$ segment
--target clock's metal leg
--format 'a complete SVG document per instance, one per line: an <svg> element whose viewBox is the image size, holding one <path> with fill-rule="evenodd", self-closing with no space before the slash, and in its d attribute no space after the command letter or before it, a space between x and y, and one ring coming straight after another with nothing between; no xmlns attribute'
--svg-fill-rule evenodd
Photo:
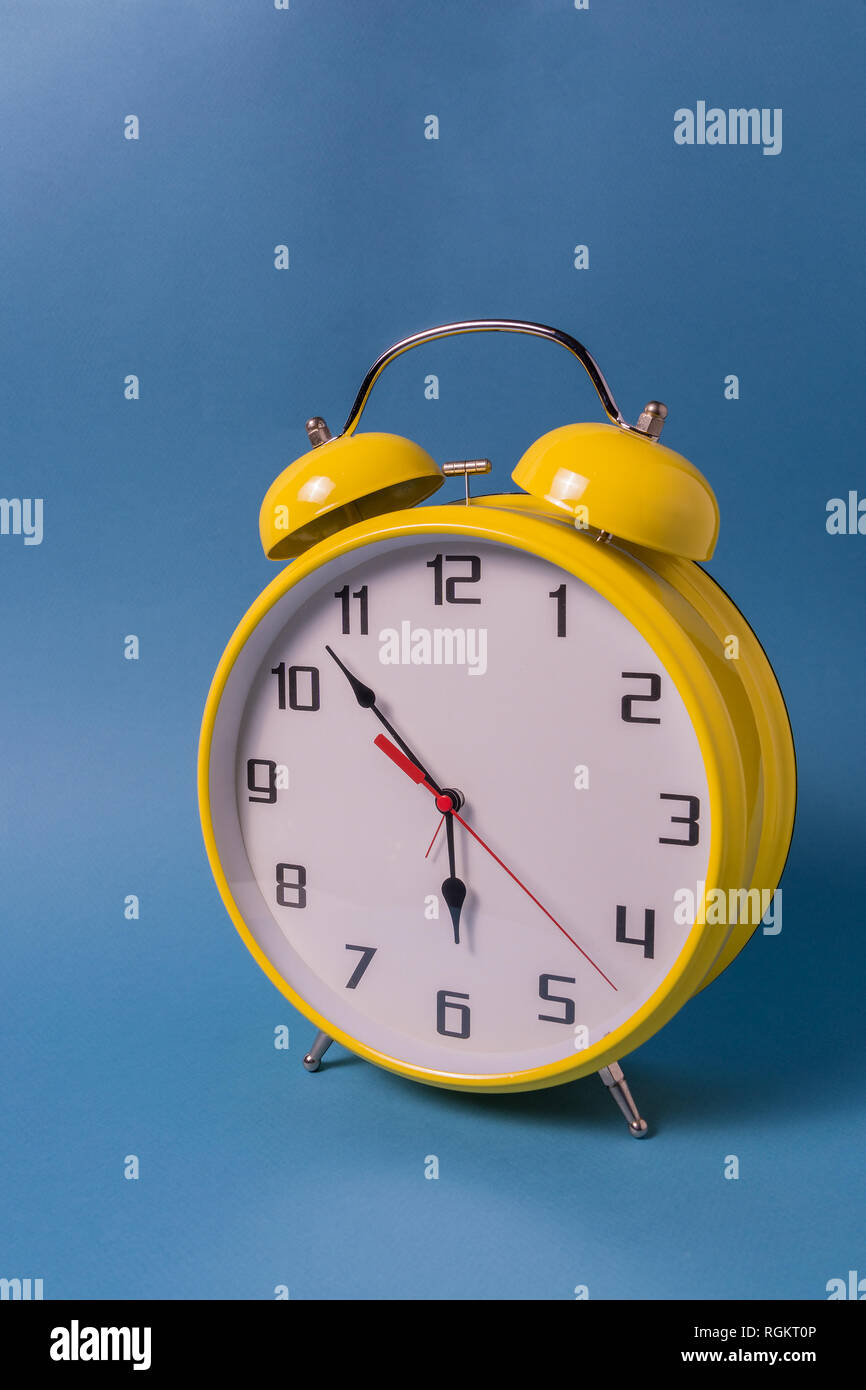
<svg viewBox="0 0 866 1390"><path fill-rule="evenodd" d="M322 1057L331 1045L333 1039L324 1032L319 1030L308 1053L303 1057L303 1066L309 1072L314 1072L319 1069Z"/></svg>
<svg viewBox="0 0 866 1390"><path fill-rule="evenodd" d="M647 1122L640 1116L620 1066L616 1061L601 1069L598 1074L612 1096L628 1123L630 1133L637 1138L646 1137L648 1130Z"/></svg>

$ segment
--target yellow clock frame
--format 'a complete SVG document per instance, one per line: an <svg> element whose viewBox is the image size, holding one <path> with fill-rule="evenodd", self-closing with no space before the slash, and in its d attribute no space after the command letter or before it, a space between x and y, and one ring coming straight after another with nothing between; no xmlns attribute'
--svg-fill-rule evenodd
<svg viewBox="0 0 866 1390"><path fill-rule="evenodd" d="M649 438L637 440L623 469L620 443L597 431L638 431L617 417L616 426L567 426L569 449L577 432L581 439L580 478L603 481L605 517L575 528L575 505L552 492L546 460L537 474L538 445L529 450L514 476L534 493L493 495L462 503L391 509L397 499L416 501L436 487L443 476L418 446L390 435L351 435L370 388L360 394L344 434L331 442L329 433L314 439L321 420L310 421L311 440L325 446L286 470L264 499L261 528L267 554L297 557L258 597L233 633L215 674L204 713L198 760L198 796L206 851L224 904L246 947L273 984L319 1031L370 1062L418 1082L462 1091L509 1092L550 1087L610 1067L657 1032L676 1012L729 965L756 929L756 922L724 928L706 923L703 907L713 890L774 890L784 867L792 831L796 798L796 765L789 720L777 679L759 641L733 601L687 554L711 552L718 526L693 488L694 477L713 495L696 469ZM241 914L221 862L211 809L211 752L217 714L232 668L257 625L292 587L340 557L375 542L421 534L485 540L532 553L587 584L616 607L653 647L684 701L700 745L709 786L711 831L705 898L677 960L660 985L627 1022L592 1045L554 1063L514 1073L467 1075L423 1068L376 1050L337 1028L300 996L259 947ZM660 530L653 519L651 548L645 543L647 524L634 503L634 464L645 469L662 456L677 476L666 484L670 515ZM474 331L475 324L528 332L527 325L497 320L445 326L404 342L422 341L454 331ZM329 466L313 482L327 474L334 486L325 506L322 487L311 486L307 460L330 450ZM288 546L273 530L273 516L289 497L293 523ZM561 431L552 432L555 478L563 476ZM372 380L402 345L397 343L367 374ZM642 421L659 419L647 406ZM689 493L676 492L679 474Z"/></svg>
<svg viewBox="0 0 866 1390"><path fill-rule="evenodd" d="M623 1027L572 1057L512 1076L462 1075L429 1071L382 1054L335 1028L301 998L261 951L243 919L221 865L210 810L210 749L217 709L230 672L243 646L263 617L292 586L340 556L379 540L423 533L489 540L530 552L589 584L621 611L653 647L676 684L695 728L707 771L712 829L706 888L775 887L787 854L794 790L794 758L786 756L787 713L777 683L762 648L740 612L706 574L691 562L660 560L617 544L600 545L555 517L541 520L529 499L493 497L466 507L460 504L403 511L358 524L310 548L265 589L239 624L219 664L205 709L199 756L199 801L207 853L221 896L236 928L256 961L286 998L320 1030L368 1060L416 1080L461 1090L512 1091L555 1085L601 1069L641 1045L732 960L751 935L755 925L732 928L726 941L717 925L694 925L673 969L650 998ZM736 635L741 649L738 662L724 658L725 638Z"/></svg>

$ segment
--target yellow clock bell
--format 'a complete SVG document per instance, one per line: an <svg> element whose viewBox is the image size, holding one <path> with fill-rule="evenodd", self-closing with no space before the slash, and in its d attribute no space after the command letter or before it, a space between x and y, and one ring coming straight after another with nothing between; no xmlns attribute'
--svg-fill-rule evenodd
<svg viewBox="0 0 866 1390"><path fill-rule="evenodd" d="M411 1080L466 1091L528 1091L598 1072L638 1138L647 1132L618 1063L731 963L760 922L785 864L795 808L795 753L784 702L768 659L741 612L698 564L712 556L720 523L715 495L698 469L659 441L667 409L655 401L629 426L591 354L568 334L530 321L475 320L438 326L395 343L371 366L339 437L317 416L306 425L313 450L281 472L261 504L260 533L266 556L287 563L245 615L222 655L206 705L199 754L199 800L206 849L225 906L246 945L271 980L318 1031L303 1064L314 1072L332 1041ZM437 464L420 446L392 434L355 432L373 384L394 357L435 338L480 331L518 332L548 339L569 350L588 371L609 423L560 425L531 445L512 472L518 492L470 497L470 477L490 470L486 459ZM451 473L465 477L465 502L420 507Z"/></svg>

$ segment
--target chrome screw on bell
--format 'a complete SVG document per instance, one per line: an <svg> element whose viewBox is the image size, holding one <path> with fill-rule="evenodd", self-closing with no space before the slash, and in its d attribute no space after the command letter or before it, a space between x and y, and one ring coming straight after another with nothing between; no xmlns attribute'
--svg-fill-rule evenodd
<svg viewBox="0 0 866 1390"><path fill-rule="evenodd" d="M328 441L333 437L328 425L322 417L313 417L307 421L305 427L311 447L315 448Z"/></svg>
<svg viewBox="0 0 866 1390"><path fill-rule="evenodd" d="M650 401L645 406L636 423L635 429L653 439L658 439L662 431L668 412L666 405L657 401Z"/></svg>

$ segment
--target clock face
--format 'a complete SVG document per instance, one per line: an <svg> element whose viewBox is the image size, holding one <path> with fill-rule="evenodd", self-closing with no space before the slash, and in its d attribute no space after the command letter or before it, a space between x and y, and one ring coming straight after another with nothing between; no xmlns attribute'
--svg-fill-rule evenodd
<svg viewBox="0 0 866 1390"><path fill-rule="evenodd" d="M571 1058L625 1023L662 984L688 938L709 859L710 813L707 778L697 736L677 687L651 646L616 608L582 581L533 555L505 544L424 534L378 542L353 551L302 579L267 609L240 651L221 698L211 750L210 781L214 834L228 885L253 938L284 981L333 1027L385 1056L436 1074L506 1076Z"/></svg>

